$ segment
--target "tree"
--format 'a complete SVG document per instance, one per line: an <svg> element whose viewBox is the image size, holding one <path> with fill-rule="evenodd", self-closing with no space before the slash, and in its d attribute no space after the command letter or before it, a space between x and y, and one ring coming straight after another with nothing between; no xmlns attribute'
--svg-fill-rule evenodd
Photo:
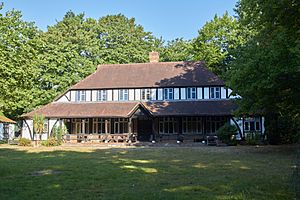
<svg viewBox="0 0 300 200"><path fill-rule="evenodd" d="M38 90L39 68L37 67L38 55L37 49L39 45L38 41L34 39L40 33L33 23L24 22L21 18L22 16L20 11L11 10L3 14L0 13L0 67L0 103L1 109L5 114L6 116L15 118L17 116L35 107L38 103L42 92ZM0 12L1 10L3 5L0 5Z"/></svg>
<svg viewBox="0 0 300 200"><path fill-rule="evenodd" d="M245 43L251 34L247 30L241 27L236 19L232 17L226 12L221 18L215 15L214 19L207 23L199 30L199 34L197 38L193 42L193 48L194 60L205 60L207 67L217 74L222 76L228 69L227 64L232 60L232 56L231 52L237 47Z"/></svg>
<svg viewBox="0 0 300 200"><path fill-rule="evenodd" d="M300 25L299 18L300 15L299 2L294 0L284 0L280 1L272 0L261 1L257 0L241 0L237 7L238 18L241 25L250 29L254 30L255 34L252 39L238 49L234 55L235 59L230 65L231 70L227 72L228 84L234 91L243 97L240 101L240 113L248 114L260 112L266 114L266 123L268 136L271 143L286 142L292 142L298 137L293 137L299 133L300 114L300 106L299 102L300 96L299 86L300 80L300 38L300 33L299 29Z"/></svg>
<svg viewBox="0 0 300 200"><path fill-rule="evenodd" d="M191 41L187 41L182 38L178 38L174 40L168 41L166 45L164 46L159 50L160 54L160 61L166 62L173 61L188 61L192 60L193 57L192 52L192 43Z"/></svg>

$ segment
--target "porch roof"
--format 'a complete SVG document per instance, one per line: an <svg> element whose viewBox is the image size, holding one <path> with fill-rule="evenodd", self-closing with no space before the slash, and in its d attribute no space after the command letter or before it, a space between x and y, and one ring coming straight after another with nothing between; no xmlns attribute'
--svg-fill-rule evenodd
<svg viewBox="0 0 300 200"><path fill-rule="evenodd" d="M9 123L13 124L16 123L16 122L4 116L1 116L0 114L0 123Z"/></svg>
<svg viewBox="0 0 300 200"><path fill-rule="evenodd" d="M64 103L54 102L47 105L31 112L21 116L27 118L32 118L35 114L42 115L49 118L74 118L97 117L130 117L139 108L145 109L149 113L154 116L214 116L231 115L233 111L237 109L237 105L235 104L233 100L199 100L195 101L171 101L167 102L163 101L149 102L100 102L70 103Z"/></svg>
<svg viewBox="0 0 300 200"><path fill-rule="evenodd" d="M217 116L232 115L232 112L236 110L237 109L237 105L235 104L233 100L210 100L202 101L204 100L199 100L197 101L180 101L174 102L176 101L162 102L150 102L144 103L144 105L150 112L153 116Z"/></svg>
<svg viewBox="0 0 300 200"><path fill-rule="evenodd" d="M111 102L100 102L94 103L90 102L80 103L65 103L53 102L31 112L22 115L22 117L31 118L35 115L42 115L49 118L68 118L103 117L129 117L134 110L139 106L139 102L117 102L119 103Z"/></svg>

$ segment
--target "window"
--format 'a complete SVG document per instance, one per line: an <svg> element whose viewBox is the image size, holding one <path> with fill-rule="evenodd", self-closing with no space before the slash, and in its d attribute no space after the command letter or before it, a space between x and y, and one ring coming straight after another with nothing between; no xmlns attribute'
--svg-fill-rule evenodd
<svg viewBox="0 0 300 200"><path fill-rule="evenodd" d="M119 100L122 101L128 101L128 89L123 89L119 90Z"/></svg>
<svg viewBox="0 0 300 200"><path fill-rule="evenodd" d="M187 99L196 99L196 88L194 87L192 88L187 88L186 92L187 94L186 93Z"/></svg>
<svg viewBox="0 0 300 200"><path fill-rule="evenodd" d="M89 119L72 119L72 133L75 134L82 134L89 133Z"/></svg>
<svg viewBox="0 0 300 200"><path fill-rule="evenodd" d="M164 91L164 99L167 100L173 100L173 88L165 88Z"/></svg>
<svg viewBox="0 0 300 200"><path fill-rule="evenodd" d="M151 89L141 89L141 100L151 100Z"/></svg>
<svg viewBox="0 0 300 200"><path fill-rule="evenodd" d="M159 130L160 134L174 134L178 133L178 122L177 118L171 117L164 117L159 119Z"/></svg>
<svg viewBox="0 0 300 200"><path fill-rule="evenodd" d="M78 90L80 91L76 91L76 100L77 102L82 101L86 101L86 91L84 90Z"/></svg>
<svg viewBox="0 0 300 200"><path fill-rule="evenodd" d="M215 134L217 130L221 127L227 122L228 122L228 118L227 118L223 116L215 116L213 117L207 117L206 119L205 130L207 134Z"/></svg>
<svg viewBox="0 0 300 200"><path fill-rule="evenodd" d="M126 118L118 118L120 119L115 119L114 122L114 133L118 134L127 133L128 133L128 125L129 127L128 119Z"/></svg>
<svg viewBox="0 0 300 200"><path fill-rule="evenodd" d="M219 99L221 97L220 92L220 87L211 87L210 90L210 99Z"/></svg>
<svg viewBox="0 0 300 200"><path fill-rule="evenodd" d="M182 122L183 128L183 133L197 133L201 134L202 132L202 118L198 117L184 117Z"/></svg>
<svg viewBox="0 0 300 200"><path fill-rule="evenodd" d="M260 131L260 119L256 117L252 118L246 118L244 122L244 130L247 131L253 132L258 131Z"/></svg>
<svg viewBox="0 0 300 200"><path fill-rule="evenodd" d="M105 90L98 90L97 93L97 101L106 101L107 99L107 91Z"/></svg>
<svg viewBox="0 0 300 200"><path fill-rule="evenodd" d="M48 133L48 120L45 120L44 122L43 129L43 133Z"/></svg>
<svg viewBox="0 0 300 200"><path fill-rule="evenodd" d="M99 134L103 134L110 133L110 120L108 119L98 118L94 118L93 121L93 133Z"/></svg>

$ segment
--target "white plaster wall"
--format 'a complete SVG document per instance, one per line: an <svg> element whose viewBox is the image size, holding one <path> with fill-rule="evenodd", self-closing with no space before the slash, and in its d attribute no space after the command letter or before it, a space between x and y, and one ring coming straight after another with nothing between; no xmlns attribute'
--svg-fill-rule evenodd
<svg viewBox="0 0 300 200"><path fill-rule="evenodd" d="M91 93L92 97L92 101L94 102L97 101L97 90L92 90L92 95Z"/></svg>
<svg viewBox="0 0 300 200"><path fill-rule="evenodd" d="M71 93L71 102L75 102L76 98L76 91L70 91Z"/></svg>
<svg viewBox="0 0 300 200"><path fill-rule="evenodd" d="M86 100L87 102L91 101L91 90L86 90Z"/></svg>
<svg viewBox="0 0 300 200"><path fill-rule="evenodd" d="M129 91L129 101L134 101L135 100L134 97L134 89L129 89L128 93Z"/></svg>
<svg viewBox="0 0 300 200"><path fill-rule="evenodd" d="M179 88L174 88L174 99L177 100L180 98L179 95Z"/></svg>
<svg viewBox="0 0 300 200"><path fill-rule="evenodd" d="M209 99L209 87L204 87L204 99Z"/></svg>
<svg viewBox="0 0 300 200"><path fill-rule="evenodd" d="M244 136L243 127L243 123L242 118L238 118L234 117L234 119L237 123L239 128L240 128L242 136L243 134ZM237 134L236 138L237 140L241 140L241 135ZM232 119L230 119L230 124L236 126L236 125ZM239 131L236 132L239 133Z"/></svg>
<svg viewBox="0 0 300 200"><path fill-rule="evenodd" d="M158 91L158 95L157 100L163 100L163 89L159 88Z"/></svg>
<svg viewBox="0 0 300 200"><path fill-rule="evenodd" d="M62 96L58 99L57 98L56 102L69 102L69 99L68 99L70 96L70 91L67 92Z"/></svg>
<svg viewBox="0 0 300 200"><path fill-rule="evenodd" d="M4 136L4 132L3 125L4 124L0 123L0 140L2 140Z"/></svg>
<svg viewBox="0 0 300 200"><path fill-rule="evenodd" d="M151 91L151 100L157 100L156 93L156 88L152 88Z"/></svg>
<svg viewBox="0 0 300 200"><path fill-rule="evenodd" d="M221 99L226 99L226 88L222 87L221 88Z"/></svg>
<svg viewBox="0 0 300 200"><path fill-rule="evenodd" d="M202 93L202 87L198 87L197 90L197 99L202 99L203 94Z"/></svg>
<svg viewBox="0 0 300 200"><path fill-rule="evenodd" d="M113 101L118 101L119 99L119 90L115 89L114 91L113 89Z"/></svg>
<svg viewBox="0 0 300 200"><path fill-rule="evenodd" d="M50 118L49 121L48 125L49 125L48 129L49 127L49 136L51 136L51 131L52 131L55 124L59 124L58 123L56 118Z"/></svg>
<svg viewBox="0 0 300 200"><path fill-rule="evenodd" d="M23 124L21 132L22 139L23 138L31 139L30 135L30 131L28 130L31 130L32 135L33 133L33 120L29 119L25 120L23 120ZM28 123L29 129L27 126ZM27 124L25 122L26 120Z"/></svg>
<svg viewBox="0 0 300 200"><path fill-rule="evenodd" d="M180 99L186 99L186 88L181 88L181 95Z"/></svg>
<svg viewBox="0 0 300 200"><path fill-rule="evenodd" d="M265 132L265 119L266 118L262 117L262 125L261 123L262 134L266 133Z"/></svg>
<svg viewBox="0 0 300 200"><path fill-rule="evenodd" d="M12 140L15 136L15 126L17 125L13 124L9 124L9 140Z"/></svg>
<svg viewBox="0 0 300 200"><path fill-rule="evenodd" d="M135 100L141 100L141 98L140 89L135 89Z"/></svg>
<svg viewBox="0 0 300 200"><path fill-rule="evenodd" d="M107 101L112 101L112 90L107 90Z"/></svg>

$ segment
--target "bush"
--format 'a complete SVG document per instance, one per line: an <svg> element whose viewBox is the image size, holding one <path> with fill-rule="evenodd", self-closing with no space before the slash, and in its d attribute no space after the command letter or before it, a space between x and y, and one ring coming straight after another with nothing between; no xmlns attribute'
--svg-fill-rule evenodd
<svg viewBox="0 0 300 200"><path fill-rule="evenodd" d="M260 142L260 133L250 132L252 133L247 133L245 138L247 146L248 145L258 145Z"/></svg>
<svg viewBox="0 0 300 200"><path fill-rule="evenodd" d="M31 140L24 138L20 138L18 142L18 145L21 146L33 146L31 144Z"/></svg>
<svg viewBox="0 0 300 200"><path fill-rule="evenodd" d="M59 141L52 137L50 137L50 138L46 140L41 142L41 145L44 146L50 147L51 146L58 146L62 144L59 142Z"/></svg>
<svg viewBox="0 0 300 200"><path fill-rule="evenodd" d="M236 137L237 133L237 129L236 126L232 125L231 125L228 123L227 123L221 127L217 130L217 135L220 140L224 143L228 145L235 145L237 144Z"/></svg>

